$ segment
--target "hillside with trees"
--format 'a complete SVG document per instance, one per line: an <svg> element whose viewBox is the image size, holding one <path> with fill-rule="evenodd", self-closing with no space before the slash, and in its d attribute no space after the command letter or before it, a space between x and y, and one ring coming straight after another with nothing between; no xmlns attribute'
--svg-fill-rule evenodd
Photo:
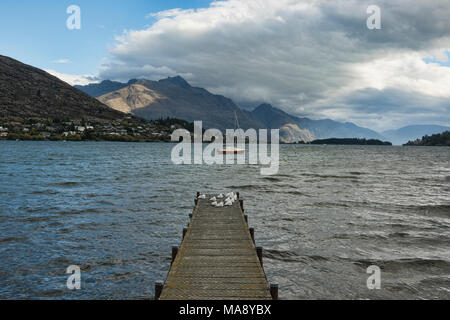
<svg viewBox="0 0 450 320"><path fill-rule="evenodd" d="M444 132L439 134L435 134L431 136L426 135L421 139L420 139L413 141L408 142L405 146L450 146L450 131L446 131Z"/></svg>

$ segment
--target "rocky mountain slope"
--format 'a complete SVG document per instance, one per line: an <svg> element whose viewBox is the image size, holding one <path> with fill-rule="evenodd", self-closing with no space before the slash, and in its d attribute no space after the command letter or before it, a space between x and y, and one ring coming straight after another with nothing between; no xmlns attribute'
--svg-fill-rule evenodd
<svg viewBox="0 0 450 320"><path fill-rule="evenodd" d="M202 88L193 87L181 77L177 76L157 81L143 80L130 80L127 84L110 81L103 81L102 83L85 86L78 86L79 89L97 97L100 101L117 110L137 115L146 119L155 119L169 117L184 119L189 121L202 120L205 128L234 129L234 113L237 113L240 125L244 129L253 128L257 129L261 128L278 129L288 125L296 125L303 133L293 134L297 129L291 126L284 128L285 139L296 140L298 135L306 134L319 138L364 138L385 139L375 131L359 127L351 123L342 123L331 120L314 120L296 117L289 114L268 104L263 104L251 112L240 109L232 100L220 95L215 95ZM104 93L112 89L117 89L111 92Z"/></svg>
<svg viewBox="0 0 450 320"><path fill-rule="evenodd" d="M245 129L252 128L258 129L264 127L263 124L256 120L250 112L242 110L236 106L232 100L220 95L215 95L202 88L193 87L181 77L171 77L159 81L143 80L131 80L125 86L121 88L98 97L100 101L117 110L134 114L143 118L151 120L168 117L183 119L189 121L202 120L204 128L216 128L222 130L235 128L235 111L238 117L241 128ZM101 83L96 86L94 85L78 87L86 92L100 92L110 84Z"/></svg>
<svg viewBox="0 0 450 320"><path fill-rule="evenodd" d="M285 143L311 142L315 140L315 137L307 130L303 130L298 127L298 125L294 124L286 124L280 128L280 142Z"/></svg>
<svg viewBox="0 0 450 320"><path fill-rule="evenodd" d="M2 118L47 118L70 119L105 119L109 120L124 117L123 113L117 111L110 108L97 100L42 70L22 63L9 57L0 56L0 114Z"/></svg>
<svg viewBox="0 0 450 320"><path fill-rule="evenodd" d="M357 126L351 122L343 123L327 119L321 120L312 120L308 118L300 118L289 114L268 104L262 104L253 111L252 114L255 118L261 122L268 128L279 128L287 124L296 124L303 130L307 130L318 139L333 138L360 138L383 139L385 138L375 131Z"/></svg>

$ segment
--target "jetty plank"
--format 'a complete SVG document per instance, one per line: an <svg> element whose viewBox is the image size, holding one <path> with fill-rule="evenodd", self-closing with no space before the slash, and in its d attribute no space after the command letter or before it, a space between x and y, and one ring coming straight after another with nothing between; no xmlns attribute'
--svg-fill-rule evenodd
<svg viewBox="0 0 450 320"><path fill-rule="evenodd" d="M214 195L210 195L205 199L198 199L192 215L191 221L162 289L160 300L272 300L270 286L260 261L239 201L228 207L218 208L211 206L209 199Z"/></svg>

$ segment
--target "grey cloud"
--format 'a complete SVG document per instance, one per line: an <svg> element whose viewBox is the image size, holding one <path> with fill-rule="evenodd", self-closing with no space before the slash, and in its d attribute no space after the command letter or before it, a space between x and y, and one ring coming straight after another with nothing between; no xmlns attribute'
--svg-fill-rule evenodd
<svg viewBox="0 0 450 320"><path fill-rule="evenodd" d="M347 113L350 120L365 124L379 130L385 130L392 127L398 127L415 124L419 122L426 124L433 124L448 125L450 122L450 99L446 98L440 98L414 93L407 92L396 89L377 90L375 89L365 89L356 91L345 97L344 101L340 101L334 108L342 108ZM325 111L332 106L322 107Z"/></svg>
<svg viewBox="0 0 450 320"><path fill-rule="evenodd" d="M375 126L380 124L373 121L375 107L382 98L374 92L368 93L363 97L361 92L349 92L347 98L338 96L324 105L319 101L330 99L330 94L351 82L357 80L357 76L348 68L349 64L366 62L397 52L435 49L435 43L439 41L450 48L450 2L409 0L390 1L372 1L382 9L382 30L371 31L366 28L367 10L368 3L354 0L314 1L263 0L233 1L220 3L199 13L190 10L184 17L178 10L170 19L162 19L150 28L125 34L124 39L112 49L110 62L101 68L100 77L104 79L121 80L144 77L151 79L157 79L178 74L184 76L194 85L205 87L215 93L223 94L246 106L263 102L268 102L295 114L319 117L329 115L335 118L349 118L358 119L358 124L365 122L364 112L368 114L366 122ZM399 122L403 121L400 116L404 105L412 105L415 94L405 93L380 92L386 95L384 105L378 112L394 112L386 106L398 111L396 116ZM440 105L424 100L438 112Z"/></svg>
<svg viewBox="0 0 450 320"><path fill-rule="evenodd" d="M366 28L364 22L368 16L366 10L369 3L360 1L353 0L351 1L341 1L337 6L335 2L325 2L321 4L322 11L326 17L324 27L329 30L339 30L345 33L349 38L357 39L367 49L380 49L380 46L386 46L392 48L420 50L432 47L436 40L450 37L450 5L447 1L433 0L427 1L411 0L391 1L393 0L377 1L371 1L370 3L379 6L381 10L382 24L382 30L374 32Z"/></svg>

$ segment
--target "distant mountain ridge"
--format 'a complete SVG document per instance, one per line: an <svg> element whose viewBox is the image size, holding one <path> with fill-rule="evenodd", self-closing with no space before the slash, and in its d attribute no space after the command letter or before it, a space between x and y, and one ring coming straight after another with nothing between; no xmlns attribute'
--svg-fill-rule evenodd
<svg viewBox="0 0 450 320"><path fill-rule="evenodd" d="M127 86L130 83L123 83L115 81L107 80L105 80L100 83L96 84L90 84L85 86L75 85L74 87L86 93L95 98L97 98L103 95L123 88Z"/></svg>
<svg viewBox="0 0 450 320"><path fill-rule="evenodd" d="M394 144L397 145L401 145L406 143L409 141L414 141L423 137L423 136L430 135L438 134L446 131L450 131L450 127L446 126L432 125L412 125L408 126L395 130L391 130L381 133Z"/></svg>
<svg viewBox="0 0 450 320"><path fill-rule="evenodd" d="M278 129L288 125L296 125L303 133L298 132L296 128L292 126L284 128L285 139L290 140L295 139L301 136L319 138L363 138L384 139L381 135L374 131L357 126L352 123L342 123L328 119L322 120L313 120L306 118L300 118L289 114L268 104L262 104L251 112L240 109L232 100L220 95L213 94L202 88L192 87L183 77L177 76L157 81L132 79L127 83L123 83L106 80L101 83L76 87L97 98L102 102L117 110L134 114L150 120L167 117L175 117L189 121L202 120L205 128L230 129L234 128L234 113L237 113L240 125L243 129L256 128ZM110 92L106 91L116 89Z"/></svg>
<svg viewBox="0 0 450 320"><path fill-rule="evenodd" d="M232 100L220 95L213 94L202 88L193 87L180 76L155 81L142 79L134 79L125 84L110 81L87 86L78 86L79 89L91 94L98 94L103 93L110 88L120 88L97 97L100 101L117 110L134 114L143 118L150 120L169 117L183 119L189 121L202 120L205 128L233 129L235 125L235 112L238 117L240 125L243 129L253 128L258 129L264 127L262 123L255 119L251 113L240 109Z"/></svg>
<svg viewBox="0 0 450 320"><path fill-rule="evenodd" d="M279 128L289 123L298 125L301 129L310 131L309 132L318 139L335 138L359 138L384 139L384 137L375 131L357 126L351 122L343 123L328 119L320 120L312 120L308 118L300 118L289 114L269 104L262 104L253 111L252 114L269 129L275 128Z"/></svg>
<svg viewBox="0 0 450 320"><path fill-rule="evenodd" d="M316 139L341 138L359 138L387 140L399 145L426 135L442 132L450 128L441 126L415 126L392 130L381 133L348 122L344 123L328 119L316 120L292 115L269 104L261 104L251 112L241 109L230 99L223 96L210 93L205 89L191 86L187 81L180 76L176 76L156 81L141 79L133 79L125 83L107 80L97 84L75 87L94 97L114 109L124 112L133 114L149 120L170 117L191 121L202 120L205 128L216 128L222 130L235 128L234 113L237 113L240 124L243 129L254 128L280 129L284 127L285 141L292 141L302 137L308 139L312 136Z"/></svg>

